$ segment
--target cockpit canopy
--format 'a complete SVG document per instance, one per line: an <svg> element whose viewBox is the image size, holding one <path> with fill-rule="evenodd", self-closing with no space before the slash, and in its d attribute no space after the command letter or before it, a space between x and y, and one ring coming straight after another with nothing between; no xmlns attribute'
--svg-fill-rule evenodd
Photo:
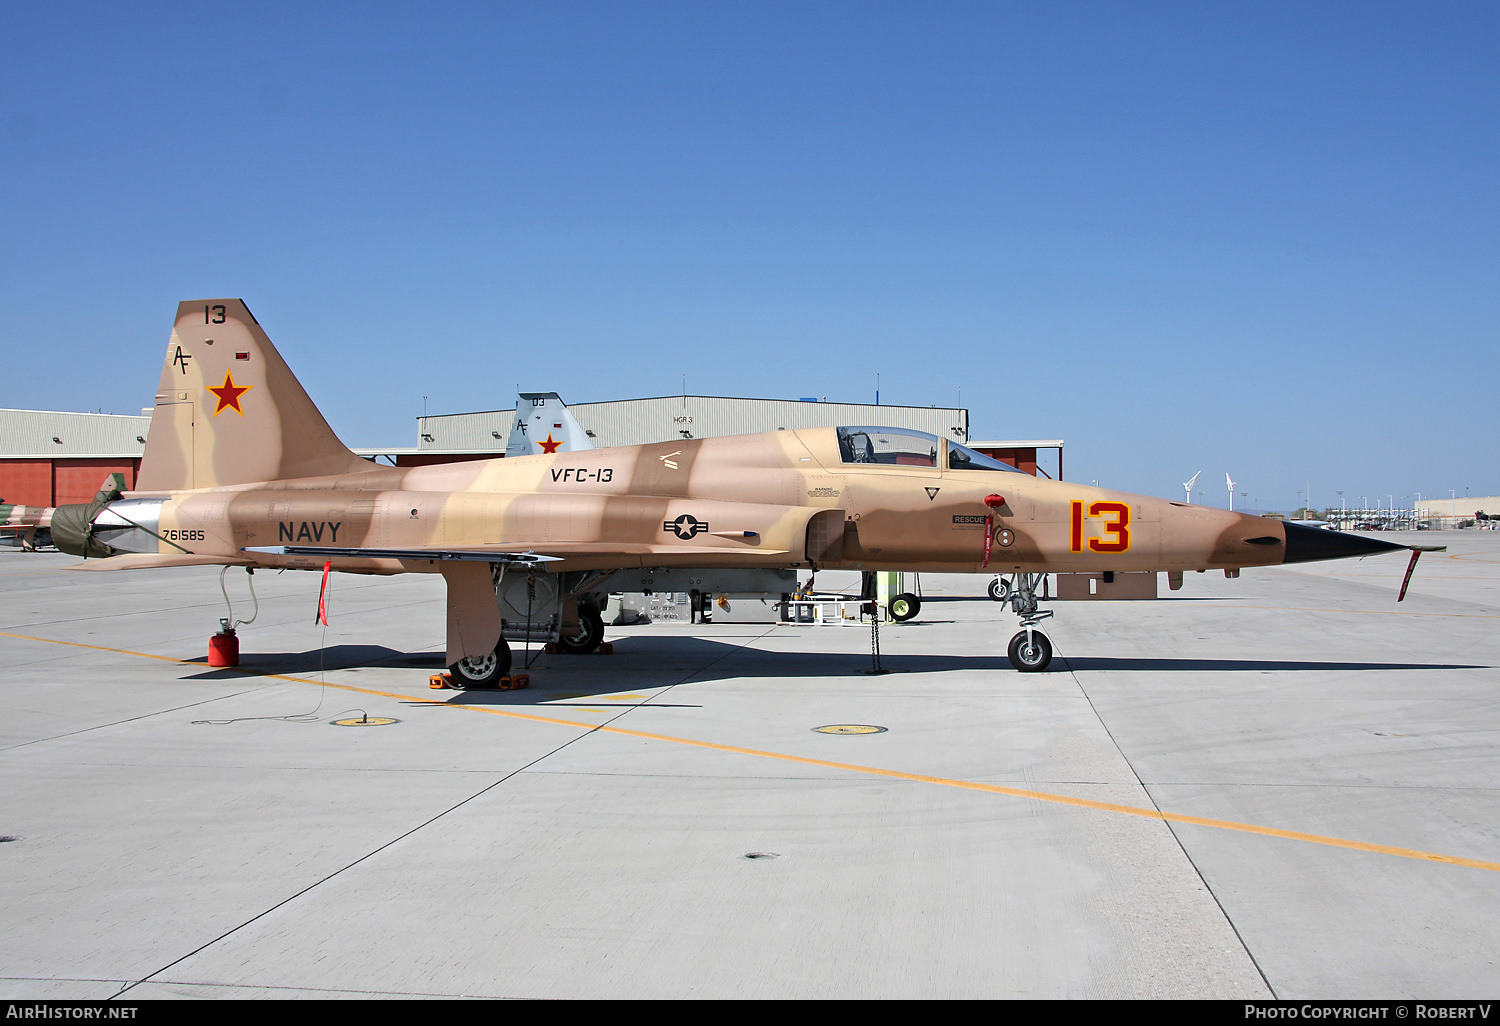
<svg viewBox="0 0 1500 1026"><path fill-rule="evenodd" d="M842 461L846 463L876 464L935 468L939 465L943 448L941 439L934 435L909 429L852 426L836 428ZM1022 473L1016 468L957 443L949 442L947 446L947 469L958 470L970 469Z"/></svg>

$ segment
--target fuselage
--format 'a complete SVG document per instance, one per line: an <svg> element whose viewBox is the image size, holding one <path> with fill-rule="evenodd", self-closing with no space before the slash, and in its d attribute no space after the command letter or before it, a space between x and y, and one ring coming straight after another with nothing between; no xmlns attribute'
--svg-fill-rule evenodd
<svg viewBox="0 0 1500 1026"><path fill-rule="evenodd" d="M371 573L433 572L440 551L491 548L554 555L551 570L586 570L641 566L780 567L959 572L1181 571L1280 564L1286 548L1282 525L1263 518L978 466L970 449L895 429L828 427L409 468L375 468L365 472L172 493L130 493L114 506L130 523L151 529L154 552L208 554L269 567L322 567L319 556L246 551L278 546L433 550L435 559L334 557L333 569Z"/></svg>

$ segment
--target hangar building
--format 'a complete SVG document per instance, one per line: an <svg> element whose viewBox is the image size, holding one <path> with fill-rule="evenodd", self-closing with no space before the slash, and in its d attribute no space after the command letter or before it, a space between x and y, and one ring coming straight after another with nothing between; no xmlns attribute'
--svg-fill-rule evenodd
<svg viewBox="0 0 1500 1026"><path fill-rule="evenodd" d="M1053 476L1038 466L1037 449L1057 449L1057 477L1061 477L1063 440L969 441L969 411L957 408L832 403L817 401L681 395L572 405L567 407L597 447L647 444L677 437L701 438L805 428L856 425L911 428L963 443L1035 475ZM359 450L362 455L383 456L399 466L413 466L503 455L515 411L511 409L419 417L417 447L394 450Z"/></svg>
<svg viewBox="0 0 1500 1026"><path fill-rule="evenodd" d="M969 442L968 411L964 409L682 395L581 404L568 408L598 447L651 443L676 437L702 438L787 429L849 425L907 427L968 444L1035 475L1038 448L1057 448L1060 477L1062 441L1013 441ZM0 502L45 507L90 501L108 472L123 473L127 489L134 487L150 424L150 410L138 416L0 409ZM407 467L503 455L515 409L419 417L416 446L397 448L354 448L358 454Z"/></svg>
<svg viewBox="0 0 1500 1026"><path fill-rule="evenodd" d="M968 412L963 409L830 403L805 400L758 399L681 395L569 405L568 409L598 447L644 444L675 438L705 438L791 429L847 425L872 425L913 428L964 443L968 435ZM398 464L407 465L503 454L515 411L510 409L418 418L418 447L395 454Z"/></svg>
<svg viewBox="0 0 1500 1026"><path fill-rule="evenodd" d="M127 488L134 487L150 422L149 410L145 416L12 410L0 410L0 502L46 507L91 501L108 473L123 472Z"/></svg>

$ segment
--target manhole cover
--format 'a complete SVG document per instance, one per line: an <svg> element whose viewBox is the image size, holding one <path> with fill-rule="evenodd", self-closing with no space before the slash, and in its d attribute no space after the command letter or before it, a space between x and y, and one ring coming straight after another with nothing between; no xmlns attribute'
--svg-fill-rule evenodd
<svg viewBox="0 0 1500 1026"><path fill-rule="evenodd" d="M812 728L817 732L845 735L854 734L869 734L886 732L888 728L876 725L850 724L833 724Z"/></svg>

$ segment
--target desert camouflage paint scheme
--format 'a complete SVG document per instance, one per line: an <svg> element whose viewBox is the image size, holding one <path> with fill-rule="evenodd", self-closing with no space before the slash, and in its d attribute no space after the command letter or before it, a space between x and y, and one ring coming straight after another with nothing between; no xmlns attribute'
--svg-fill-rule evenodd
<svg viewBox="0 0 1500 1026"><path fill-rule="evenodd" d="M79 564L89 570L199 564L315 569L377 574L444 573L449 587L449 663L493 650L499 634L491 566L522 565L552 573L634 567L789 568L1005 573L1207 570L1279 564L1288 557L1288 526L1265 518L996 470L954 468L948 441L934 438L930 465L849 462L837 429L793 430L406 468L381 467L354 455L340 442L244 304L235 298L182 302L163 362L150 434L136 487L93 519L101 532L113 514L153 539L148 548Z"/></svg>
<svg viewBox="0 0 1500 1026"><path fill-rule="evenodd" d="M7 532L19 537L22 548L29 551L35 549L38 532L50 529L53 508L11 504L0 502L0 532Z"/></svg>

